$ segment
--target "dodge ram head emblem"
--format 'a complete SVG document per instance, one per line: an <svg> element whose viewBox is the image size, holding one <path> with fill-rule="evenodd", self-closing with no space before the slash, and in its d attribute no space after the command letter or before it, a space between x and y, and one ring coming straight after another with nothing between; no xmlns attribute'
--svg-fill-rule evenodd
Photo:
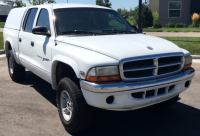
<svg viewBox="0 0 200 136"><path fill-rule="evenodd" d="M154 49L150 46L146 47L150 50L152 50Z"/></svg>

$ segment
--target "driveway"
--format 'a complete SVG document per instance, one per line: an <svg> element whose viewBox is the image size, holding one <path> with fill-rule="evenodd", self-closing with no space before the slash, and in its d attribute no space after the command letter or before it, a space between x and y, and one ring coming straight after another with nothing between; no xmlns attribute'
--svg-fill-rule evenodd
<svg viewBox="0 0 200 136"><path fill-rule="evenodd" d="M196 70L196 75L190 88L185 92L181 94L179 102L170 108L164 109L157 109L150 107L128 112L115 112L96 109L94 122L93 123L91 129L83 133L75 135L73 136L113 136L131 136L148 136L175 136L179 135L186 136L200 136L200 90L199 92L200 84L200 63L194 63L193 66ZM57 112L56 103L56 91L51 89L51 85L28 71L26 73L25 81L18 83L12 82L8 74L6 59L0 61L0 110L0 136L67 136L71 135L66 132L61 123Z"/></svg>
<svg viewBox="0 0 200 136"><path fill-rule="evenodd" d="M148 35L162 37L200 37L200 33L196 33L192 32L194 33L190 32L143 32L146 33Z"/></svg>

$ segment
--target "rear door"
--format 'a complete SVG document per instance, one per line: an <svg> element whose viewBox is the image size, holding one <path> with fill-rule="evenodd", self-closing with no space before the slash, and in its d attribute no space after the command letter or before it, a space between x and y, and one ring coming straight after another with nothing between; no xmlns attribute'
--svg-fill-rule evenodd
<svg viewBox="0 0 200 136"><path fill-rule="evenodd" d="M33 24L35 19L36 13L37 15L38 8L33 8L29 9L26 13L25 18L24 18L21 31L19 33L19 55L20 61L26 68L30 63L30 57L31 49L30 51L31 45L31 40Z"/></svg>

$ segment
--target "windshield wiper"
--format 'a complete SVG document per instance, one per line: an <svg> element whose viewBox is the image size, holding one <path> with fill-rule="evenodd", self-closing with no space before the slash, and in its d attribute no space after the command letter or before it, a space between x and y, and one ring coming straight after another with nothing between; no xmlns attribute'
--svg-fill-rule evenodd
<svg viewBox="0 0 200 136"><path fill-rule="evenodd" d="M120 33L135 33L133 34L137 33L129 30L125 30L113 29L112 29L102 29L102 31L108 31Z"/></svg>
<svg viewBox="0 0 200 136"><path fill-rule="evenodd" d="M64 34L74 33L77 34L91 34L96 35L97 34L102 35L106 35L106 33L100 33L88 31L80 30L76 30L72 31L69 31L61 32L62 36Z"/></svg>

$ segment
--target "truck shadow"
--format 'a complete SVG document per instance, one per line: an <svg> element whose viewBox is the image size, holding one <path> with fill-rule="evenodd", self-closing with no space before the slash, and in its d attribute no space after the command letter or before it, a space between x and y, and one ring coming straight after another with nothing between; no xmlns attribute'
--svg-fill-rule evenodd
<svg viewBox="0 0 200 136"><path fill-rule="evenodd" d="M159 135L166 136L174 136L181 135L186 136L190 135L195 136L200 136L200 110L184 104L179 102L169 108L163 109L157 109L153 106L133 111L121 112L108 111L99 109L95 109L94 119L90 129L82 133L73 136L108 136L122 136L122 135L126 136L130 136L134 135L136 136L140 135L144 136L148 135L149 136L161 136ZM51 103L56 107L56 91L51 89L51 85L28 71L26 73L27 79L20 83L26 85L30 85L39 93Z"/></svg>

